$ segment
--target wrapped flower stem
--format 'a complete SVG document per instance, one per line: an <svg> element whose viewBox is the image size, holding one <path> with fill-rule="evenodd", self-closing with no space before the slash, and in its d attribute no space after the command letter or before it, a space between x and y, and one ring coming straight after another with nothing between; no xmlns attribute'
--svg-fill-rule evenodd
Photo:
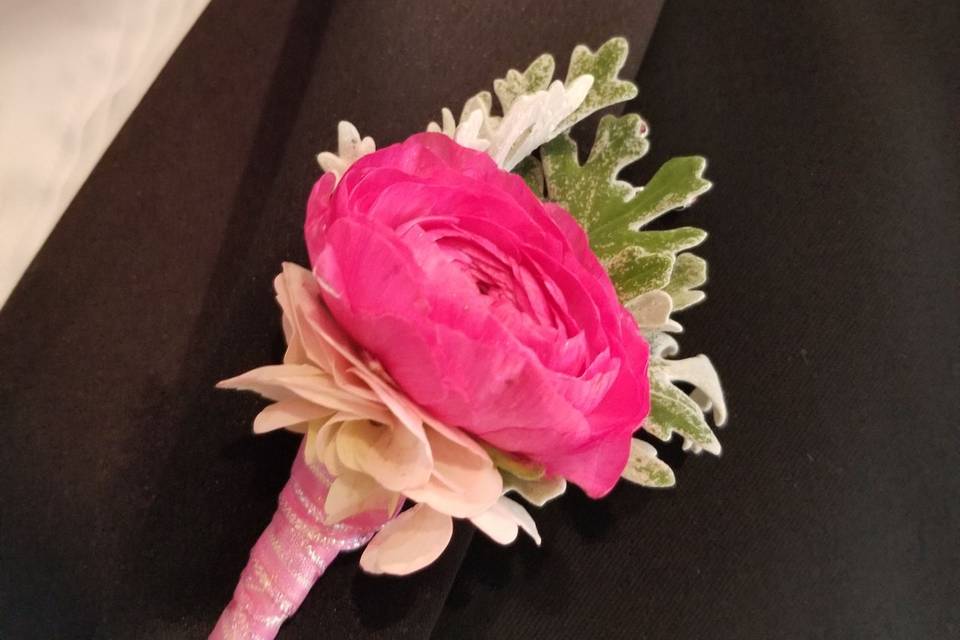
<svg viewBox="0 0 960 640"><path fill-rule="evenodd" d="M242 573L231 601L222 613L210 638L216 640L236 639L251 640L266 640L274 638L283 622L295 613L312 587L340 551L354 550L364 545L389 518L383 512L363 514L351 519L349 523L326 524L323 506L333 479L320 463L307 464L302 444L292 466L289 479L280 495L277 509L271 521L251 551L248 563Z"/></svg>

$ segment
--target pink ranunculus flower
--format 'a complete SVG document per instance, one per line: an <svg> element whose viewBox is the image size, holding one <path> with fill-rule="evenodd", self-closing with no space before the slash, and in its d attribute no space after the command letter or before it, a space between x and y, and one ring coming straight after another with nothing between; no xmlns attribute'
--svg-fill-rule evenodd
<svg viewBox="0 0 960 640"><path fill-rule="evenodd" d="M605 271L591 251L585 234L569 213L555 204L541 202L519 177L499 169L488 155L463 148L442 134L424 133L361 158L337 181L330 173L316 183L308 204L305 232L312 265L331 313L357 343L378 359L403 392L430 413L496 448L544 465L548 474L566 477L595 498L610 492L627 463L632 436L649 411L648 347L630 314L623 308Z"/></svg>

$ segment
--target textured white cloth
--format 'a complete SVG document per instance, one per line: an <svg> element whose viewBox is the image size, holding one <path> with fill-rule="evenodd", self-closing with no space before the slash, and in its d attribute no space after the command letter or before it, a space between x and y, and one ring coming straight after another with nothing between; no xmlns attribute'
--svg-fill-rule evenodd
<svg viewBox="0 0 960 640"><path fill-rule="evenodd" d="M1 306L88 175L209 0L0 0L0 302Z"/></svg>

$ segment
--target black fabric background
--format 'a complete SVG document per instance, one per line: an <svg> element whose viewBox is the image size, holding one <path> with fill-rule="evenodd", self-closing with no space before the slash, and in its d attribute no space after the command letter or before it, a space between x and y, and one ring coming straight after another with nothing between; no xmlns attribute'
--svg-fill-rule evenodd
<svg viewBox="0 0 960 640"><path fill-rule="evenodd" d="M951 4L670 2L665 5L639 75L638 109L651 125L653 150L625 176L643 181L670 155L705 154L716 188L673 221L704 226L712 235L702 250L712 266L707 303L684 313L683 353L708 352L722 373L732 411L721 460L683 455L674 444L663 450L678 471L678 488L664 493L623 486L599 503L576 491L535 513L545 544L500 548L462 526L438 564L408 579L373 578L356 571L356 555L338 559L281 634L281 638L945 638L960 635L958 376L960 369L957 275L960 270L957 8ZM548 49L562 57L580 40L595 46L614 33L631 37L633 74L659 10L659 2L346 2L214 0L146 96L68 210L0 316L0 412L6 424L0 454L0 636L7 638L203 638L229 597L251 544L268 520L297 443L285 434L254 438L248 431L259 400L212 390L215 380L279 358L283 342L269 284L282 259L306 263L301 233L304 200L317 171L312 155L335 144L335 121L348 117L382 144L399 139L503 72Z"/></svg>

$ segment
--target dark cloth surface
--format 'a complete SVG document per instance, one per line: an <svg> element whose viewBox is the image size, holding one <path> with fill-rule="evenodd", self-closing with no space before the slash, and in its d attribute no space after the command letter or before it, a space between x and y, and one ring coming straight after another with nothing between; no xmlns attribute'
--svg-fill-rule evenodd
<svg viewBox="0 0 960 640"><path fill-rule="evenodd" d="M663 493L623 485L599 503L576 491L534 513L545 541L539 549L526 540L502 549L463 526L437 565L404 579L364 576L351 554L335 562L280 637L387 638L939 638L960 635L958 386L960 371L957 276L960 272L957 8L950 4L671 2L665 6L637 79L642 93L634 106L651 123L652 152L624 175L641 182L671 155L705 154L715 189L670 221L706 227L712 235L701 251L712 267L707 303L681 314L683 354L708 353L719 368L733 413L720 460L663 448L678 474L678 488ZM212 2L93 173L0 315L0 407L6 423L0 459L0 638L203 638L228 600L249 548L268 521L297 443L289 434L253 438L248 428L261 400L211 389L215 380L280 358L283 344L270 283L283 259L306 264L301 232L304 201L317 171L312 155L335 144L335 121L346 117L383 144L399 139L545 49L563 59L574 44L626 34L635 46L629 73L635 73L659 4L624 2L275 2Z"/></svg>

